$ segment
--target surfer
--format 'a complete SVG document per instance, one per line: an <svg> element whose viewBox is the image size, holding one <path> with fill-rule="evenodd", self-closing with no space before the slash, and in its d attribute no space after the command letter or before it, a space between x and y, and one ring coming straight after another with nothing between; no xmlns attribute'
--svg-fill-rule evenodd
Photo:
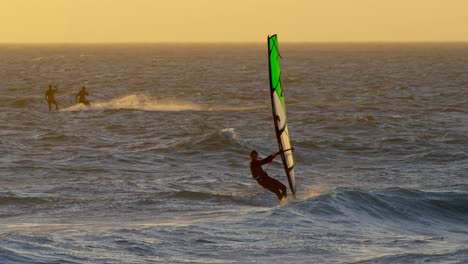
<svg viewBox="0 0 468 264"><path fill-rule="evenodd" d="M59 109L58 104L55 98L55 94L58 90L56 86L54 90L52 87L54 87L50 84L49 83L49 87L45 94L45 99L48 103L49 112L51 112L51 105L53 104L55 105L57 112Z"/></svg>
<svg viewBox="0 0 468 264"><path fill-rule="evenodd" d="M281 153L281 152L274 153L267 157L261 160L258 160L258 154L256 150L252 150L250 154L251 161L250 164L250 168L252 176L261 186L269 190L277 195L280 201L287 198L287 190L286 186L277 180L271 177L263 170L262 165L268 164L268 163L272 162L275 157Z"/></svg>
<svg viewBox="0 0 468 264"><path fill-rule="evenodd" d="M90 102L85 98L90 95L88 93L86 90L86 88L84 85L81 90L76 94L76 101L78 101L78 103L81 103L87 106L90 106Z"/></svg>

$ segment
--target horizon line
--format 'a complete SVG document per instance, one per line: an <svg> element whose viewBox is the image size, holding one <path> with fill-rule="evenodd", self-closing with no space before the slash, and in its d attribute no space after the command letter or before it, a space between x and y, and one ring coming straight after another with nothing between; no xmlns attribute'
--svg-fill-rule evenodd
<svg viewBox="0 0 468 264"><path fill-rule="evenodd" d="M108 45L116 45L141 44L139 45L148 44L217 44L264 44L264 41L110 41L82 42L76 41L78 42L0 42L0 45L101 45L99 44ZM375 40L363 41L286 41L288 40L280 42L283 44L468 44L468 40L431 40L403 41L387 40L379 41Z"/></svg>

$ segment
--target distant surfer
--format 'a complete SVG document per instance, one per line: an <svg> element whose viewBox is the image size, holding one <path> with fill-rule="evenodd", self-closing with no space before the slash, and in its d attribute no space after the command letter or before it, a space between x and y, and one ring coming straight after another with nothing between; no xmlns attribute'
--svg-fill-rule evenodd
<svg viewBox="0 0 468 264"><path fill-rule="evenodd" d="M261 186L267 189L276 194L280 201L287 198L287 190L286 186L277 180L272 178L263 170L262 165L268 164L268 163L272 162L275 157L281 153L281 152L274 153L267 157L261 160L258 160L258 154L256 150L252 150L250 154L251 161L250 164L250 168L252 176Z"/></svg>
<svg viewBox="0 0 468 264"><path fill-rule="evenodd" d="M90 102L85 98L90 95L88 93L86 90L86 88L84 85L81 90L76 94L76 101L79 103L81 103L87 106L90 106Z"/></svg>
<svg viewBox="0 0 468 264"><path fill-rule="evenodd" d="M57 102L55 98L55 94L58 90L57 88L53 89L53 87L50 83L49 86L49 87L45 94L45 99L48 103L49 112L51 112L51 105L54 104L56 108L57 111L59 111L58 103Z"/></svg>

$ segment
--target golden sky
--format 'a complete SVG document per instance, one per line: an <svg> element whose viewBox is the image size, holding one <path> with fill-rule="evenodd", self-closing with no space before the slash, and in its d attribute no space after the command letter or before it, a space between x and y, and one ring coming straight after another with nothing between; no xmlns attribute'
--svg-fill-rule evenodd
<svg viewBox="0 0 468 264"><path fill-rule="evenodd" d="M103 42L263 42L268 34L278 33L282 41L287 42L398 41L468 41L468 0L31 0L0 0L0 43Z"/></svg>

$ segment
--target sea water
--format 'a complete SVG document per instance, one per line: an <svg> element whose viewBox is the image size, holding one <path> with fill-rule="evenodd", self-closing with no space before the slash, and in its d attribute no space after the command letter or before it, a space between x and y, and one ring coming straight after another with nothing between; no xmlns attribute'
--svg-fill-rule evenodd
<svg viewBox="0 0 468 264"><path fill-rule="evenodd" d="M264 157L278 150L271 113L266 44L10 45L0 45L0 263L451 263L468 263L468 44L280 44L283 84L291 138L295 151L298 199L280 205L275 195L260 187L249 173L249 151L255 149ZM57 85L60 111L49 112L44 95L49 84ZM280 158L264 167L269 175L287 184ZM82 86L87 86L91 106L76 105L75 96Z"/></svg>

